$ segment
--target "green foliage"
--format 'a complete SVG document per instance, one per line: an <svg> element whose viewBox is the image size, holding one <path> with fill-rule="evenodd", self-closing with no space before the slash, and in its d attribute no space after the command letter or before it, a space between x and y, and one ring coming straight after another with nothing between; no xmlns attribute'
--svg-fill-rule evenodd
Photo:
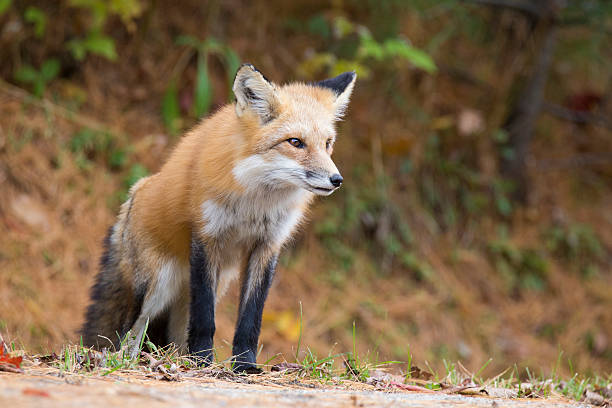
<svg viewBox="0 0 612 408"><path fill-rule="evenodd" d="M44 12L38 8L33 6L29 6L25 11L24 16L25 21L34 24L34 32L36 37L40 38L44 35L47 22L47 18Z"/></svg>
<svg viewBox="0 0 612 408"><path fill-rule="evenodd" d="M133 24L133 20L139 16L142 12L143 8L140 0L68 0L69 5L88 11L92 19L91 26L93 30L98 30L102 29L108 18L112 15L117 15L128 28Z"/></svg>
<svg viewBox="0 0 612 408"><path fill-rule="evenodd" d="M0 0L0 16L2 16L10 7L12 3L12 0Z"/></svg>
<svg viewBox="0 0 612 408"><path fill-rule="evenodd" d="M395 36L378 42L367 27L354 23L343 17L337 17L330 23L320 14L310 19L307 24L308 31L327 39L332 32L338 45L338 52L323 51L315 53L302 63L299 68L303 76L311 77L321 70L327 70L331 76L350 70L356 71L359 76L366 78L371 74L371 69L375 63L406 62L429 73L435 73L437 69L433 60L429 54L411 45L406 39Z"/></svg>
<svg viewBox="0 0 612 408"><path fill-rule="evenodd" d="M67 145L68 149L73 153L77 165L83 170L90 170L93 165L92 161L99 159L106 165L113 170L120 170L127 164L128 158L128 151L119 144L117 138L110 133L95 130L88 128L83 128L73 134Z"/></svg>
<svg viewBox="0 0 612 408"><path fill-rule="evenodd" d="M434 217L439 227L444 230L455 227L461 223L470 222L477 223L481 221L483 213L496 214L503 217L509 217L514 209L512 202L509 197L513 190L513 183L497 176L491 179L486 179L476 166L476 158L474 150L467 146L452 151L452 157L448 157L441 133L432 133L427 140L424 153L424 160L420 168L416 170L418 191L425 208L429 210Z"/></svg>
<svg viewBox="0 0 612 408"><path fill-rule="evenodd" d="M139 180L149 175L149 172L142 164L136 163L131 166L127 175L124 180L124 185L129 189L133 185Z"/></svg>
<svg viewBox="0 0 612 408"><path fill-rule="evenodd" d="M505 280L509 290L524 289L539 291L545 289L546 285L548 264L545 258L537 250L529 248L520 248L505 239L498 239L488 244L488 249L490 257L498 273L500 273Z"/></svg>
<svg viewBox="0 0 612 408"><path fill-rule="evenodd" d="M212 56L218 57L224 63L230 91L232 86L232 82L240 65L240 60L237 54L230 46L219 41L213 37L208 37L203 41L191 36L180 36L176 40L177 44L193 48L197 55L196 77L194 87L194 97L191 112L193 117L198 118L209 112L214 94L213 86L208 68L209 60ZM181 119L178 98L178 86L179 76L183 73L179 71L176 77L172 78L162 100L162 117L168 131L172 134L177 134L180 128Z"/></svg>
<svg viewBox="0 0 612 408"><path fill-rule="evenodd" d="M116 60L117 56L114 40L110 37L105 35L97 30L92 30L87 34L85 38L71 40L67 43L67 47L78 61L82 60L89 54L99 55L112 61Z"/></svg>
<svg viewBox="0 0 612 408"><path fill-rule="evenodd" d="M581 273L586 276L596 273L597 269L597 263L603 261L605 257L605 251L599 239L590 226L583 224L571 224L567 225L556 225L547 230L544 234L544 238L547 248L555 255L560 258L577 266Z"/></svg>
<svg viewBox="0 0 612 408"><path fill-rule="evenodd" d="M34 95L38 97L42 97L44 93L47 84L59 74L60 68L59 60L55 59L48 59L43 62L39 71L30 65L25 65L21 67L15 72L14 77L18 81L32 86Z"/></svg>
<svg viewBox="0 0 612 408"><path fill-rule="evenodd" d="M166 128L172 136L178 134L180 127L180 113L176 80L172 80L166 90L163 97L161 109L162 119Z"/></svg>
<svg viewBox="0 0 612 408"><path fill-rule="evenodd" d="M67 42L66 46L73 55L75 59L82 60L89 54L97 55L113 61L117 59L117 54L114 40L109 36L103 33L104 27L109 17L116 14L122 21L128 29L133 29L134 25L134 19L140 15L142 11L142 6L139 0L113 0L109 1L101 0L69 0L68 3L72 6L83 10L89 14L91 19L86 33L83 37L73 39Z"/></svg>

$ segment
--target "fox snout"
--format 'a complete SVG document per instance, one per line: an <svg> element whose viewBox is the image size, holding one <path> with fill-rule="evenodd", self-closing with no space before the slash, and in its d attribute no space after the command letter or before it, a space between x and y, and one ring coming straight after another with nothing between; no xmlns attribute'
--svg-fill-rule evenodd
<svg viewBox="0 0 612 408"><path fill-rule="evenodd" d="M327 171L321 169L317 171L309 170L306 171L306 181L309 188L308 189L317 194L326 196L330 194L342 185L343 179L340 173L335 172L331 174Z"/></svg>

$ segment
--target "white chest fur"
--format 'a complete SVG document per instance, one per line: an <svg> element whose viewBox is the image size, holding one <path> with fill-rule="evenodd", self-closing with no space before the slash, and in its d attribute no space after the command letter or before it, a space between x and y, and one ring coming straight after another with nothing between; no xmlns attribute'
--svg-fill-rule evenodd
<svg viewBox="0 0 612 408"><path fill-rule="evenodd" d="M243 241L262 240L268 242L272 245L281 245L286 241L301 219L303 214L301 203L308 199L309 193L301 189L289 189L291 190L250 192L246 194L232 196L221 201L213 200L206 200L201 207L204 225L202 231L206 236L222 239L231 239L235 241Z"/></svg>

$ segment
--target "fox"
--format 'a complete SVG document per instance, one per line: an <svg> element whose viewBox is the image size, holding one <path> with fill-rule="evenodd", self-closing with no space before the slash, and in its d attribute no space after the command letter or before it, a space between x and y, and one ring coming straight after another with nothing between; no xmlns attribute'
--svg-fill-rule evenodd
<svg viewBox="0 0 612 408"><path fill-rule="evenodd" d="M341 186L343 178L331 157L336 137L335 125L345 114L356 80L356 72L346 72L332 78L310 83L296 82L280 85L271 82L251 64L243 64L237 71L232 88L236 102L225 105L185 134L157 173L141 179L133 185L104 241L104 249L81 331L84 345L101 348L109 342L118 348L129 335L133 345L141 344L145 332L153 343L163 345L174 343L204 366L213 363L213 339L215 332L215 306L231 282L238 278L240 291L237 320L232 345L232 365L236 372L259 372L256 361L264 304L274 277L279 253L303 220L307 209L315 196L329 196Z"/></svg>

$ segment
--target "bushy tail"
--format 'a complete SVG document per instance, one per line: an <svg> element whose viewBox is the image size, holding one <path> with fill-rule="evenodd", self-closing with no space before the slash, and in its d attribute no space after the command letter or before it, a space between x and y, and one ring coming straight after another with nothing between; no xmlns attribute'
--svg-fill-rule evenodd
<svg viewBox="0 0 612 408"><path fill-rule="evenodd" d="M118 347L121 340L134 323L140 312L144 295L134 293L133 286L121 272L119 255L120 251L112 243L113 228L111 227L104 241L104 253L101 259L99 272L90 294L91 303L86 311L86 320L81 331L83 344L87 346L93 346L99 348L110 347L112 342L114 346Z"/></svg>

